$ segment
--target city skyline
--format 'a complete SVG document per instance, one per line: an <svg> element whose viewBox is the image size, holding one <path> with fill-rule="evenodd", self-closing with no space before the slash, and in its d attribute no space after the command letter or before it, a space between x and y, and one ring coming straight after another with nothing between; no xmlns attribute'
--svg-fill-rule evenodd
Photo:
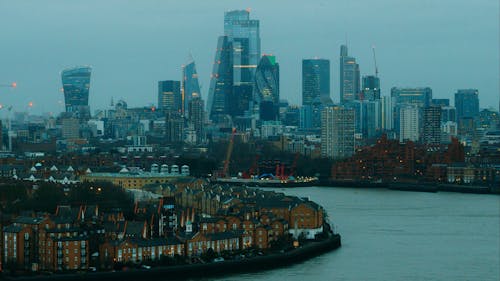
<svg viewBox="0 0 500 281"><path fill-rule="evenodd" d="M89 100L91 111L109 106L111 100L125 99L130 106L155 105L158 80L181 80L181 67L189 53L193 53L202 86L201 95L206 101L215 45L215 38L223 32L222 16L227 10L251 8L251 18L260 21L262 53L271 53L280 59L281 97L289 100L290 104L300 104L301 94L301 59L317 56L331 60L331 97L336 102L340 102L338 84L338 48L347 41L349 49L359 63L362 76L375 74L370 46L376 46L383 95L388 95L391 87L431 87L436 98L452 98L457 89L479 89L480 107L498 107L498 39L491 34L498 34L498 18L487 14L499 10L497 1L482 1L482 5L470 3L428 3L422 7L409 3L386 12L394 16L377 17L377 23L370 22L370 33L357 32L367 23L348 24L353 20L338 12L344 8L355 8L361 17L371 9L359 9L362 3L293 3L296 9L279 9L285 2L268 3L260 1L250 3L222 1L215 3L200 3L193 1L186 4L164 5L150 1L126 8L108 24L109 16L113 16L114 1L92 5L88 4L57 2L46 8L33 1L10 2L0 13L1 22L9 24L5 32L4 52L0 56L3 67L0 71L1 83L18 82L17 89L1 88L2 104L13 107L13 111L49 112L58 113L64 111L64 100L61 90L59 71L69 66L86 64L93 65L92 86ZM173 36L158 36L180 28L180 18L188 12L200 19L184 23L183 32ZM88 27L82 23L84 13L71 12L80 9L93 13ZM393 27L387 32L388 19L400 22L400 29ZM401 16L409 10L425 15L417 18ZM396 34L399 40L389 39L384 33ZM165 11L179 16L165 18ZM437 25L446 20L448 29ZM300 21L281 20L295 16ZM475 13L484 15L477 21ZM429 25L418 25L426 19ZM30 17L30 10L38 12ZM480 74L473 69L484 69ZM331 16L325 11L334 11ZM32 42L38 42L35 49ZM310 29L318 30L309 34ZM94 25L104 25L101 29ZM306 48L303 42L309 42ZM27 106L32 101L33 107ZM71 33L76 30L77 36Z"/></svg>

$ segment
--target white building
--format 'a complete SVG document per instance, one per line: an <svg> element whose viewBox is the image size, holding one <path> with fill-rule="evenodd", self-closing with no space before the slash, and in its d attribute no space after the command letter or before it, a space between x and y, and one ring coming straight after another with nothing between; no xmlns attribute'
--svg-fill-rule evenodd
<svg viewBox="0 0 500 281"><path fill-rule="evenodd" d="M419 110L417 106L405 106L400 109L400 142L411 141L415 142L419 140L420 125L419 122Z"/></svg>
<svg viewBox="0 0 500 281"><path fill-rule="evenodd" d="M321 152L322 156L337 159L341 159L349 157L353 155L355 147L355 111L352 109L339 106L335 106L331 107L325 107L322 112L321 133Z"/></svg>

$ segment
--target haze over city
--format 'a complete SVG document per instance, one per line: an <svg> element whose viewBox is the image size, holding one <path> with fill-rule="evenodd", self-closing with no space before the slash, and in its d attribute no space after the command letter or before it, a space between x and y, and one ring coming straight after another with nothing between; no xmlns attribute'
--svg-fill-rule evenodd
<svg viewBox="0 0 500 281"><path fill-rule="evenodd" d="M56 1L0 1L0 24L3 28L0 52L0 84L18 82L17 89L0 88L0 103L13 106L14 111L49 112L56 114L64 110L60 70L75 65L91 65L93 69L90 93L90 106L92 111L109 106L111 98L126 100L131 107L156 104L157 80L180 80L181 66L187 62L190 52L196 61L202 89L202 95L206 101L218 35L223 34L223 15L226 10L249 8L253 18L260 20L262 53L272 53L280 64L280 98L288 99L291 104L301 104L301 61L305 58L321 57L331 60L332 100L339 102L338 75L339 46L347 41L350 55L356 57L363 75L374 74L372 45L376 46L382 95L389 95L391 87L431 87L435 98L452 98L457 89L472 88L479 90L480 106L497 108L499 101L499 28L498 19L499 3L495 0L465 1L398 1L394 0L372 1L149 1L133 2L92 0L82 2Z"/></svg>

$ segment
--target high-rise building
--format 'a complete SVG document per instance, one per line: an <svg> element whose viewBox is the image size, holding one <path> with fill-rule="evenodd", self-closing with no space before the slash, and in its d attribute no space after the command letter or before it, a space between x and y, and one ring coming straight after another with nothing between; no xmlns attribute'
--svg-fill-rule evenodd
<svg viewBox="0 0 500 281"><path fill-rule="evenodd" d="M190 62L183 67L182 93L183 101L183 106L182 111L187 117L189 109L189 103L191 99L195 96L199 97L201 95L199 83L198 76L196 69L195 63L192 59Z"/></svg>
<svg viewBox="0 0 500 281"><path fill-rule="evenodd" d="M220 36L218 41L213 70L211 78L208 101L207 107L210 120L217 122L224 115L228 114L228 102L233 90L233 79L232 44L227 36Z"/></svg>
<svg viewBox="0 0 500 281"><path fill-rule="evenodd" d="M416 105L406 105L399 108L400 112L399 129L400 142L410 141L417 142L419 139L420 126L419 109Z"/></svg>
<svg viewBox="0 0 500 281"><path fill-rule="evenodd" d="M204 137L204 125L205 121L204 118L205 114L204 109L204 103L200 95L193 95L191 100L189 102L188 108L189 115L189 119L188 117L189 122L193 125L194 130L196 134L196 142L199 143L203 141Z"/></svg>
<svg viewBox="0 0 500 281"><path fill-rule="evenodd" d="M446 107L446 106L450 106L450 104L449 99L445 99L441 98L442 99L437 99L433 98L431 101L431 104L435 106Z"/></svg>
<svg viewBox="0 0 500 281"><path fill-rule="evenodd" d="M340 99L341 103L349 102L353 100L357 97L360 92L360 73L359 66L356 62L356 58L348 56L348 49L346 45L342 45L341 48L339 66L340 64L340 69L339 73L340 77Z"/></svg>
<svg viewBox="0 0 500 281"><path fill-rule="evenodd" d="M358 97L359 100L367 100L369 101L378 100L381 98L380 93L380 80L377 76L369 75L368 76L364 76L362 79L362 87L361 96Z"/></svg>
<svg viewBox="0 0 500 281"><path fill-rule="evenodd" d="M391 90L391 98L393 110L393 120L394 128L396 132L400 132L400 128L399 125L403 123L400 122L400 116L401 108L408 105L412 105L416 106L419 110L419 122L422 122L421 110L426 107L430 106L432 98L432 92L431 88L427 87L413 88L406 88L393 87Z"/></svg>
<svg viewBox="0 0 500 281"><path fill-rule="evenodd" d="M423 127L422 142L429 145L439 145L441 142L441 116L442 112L440 106L432 106L424 108L423 113Z"/></svg>
<svg viewBox="0 0 500 281"><path fill-rule="evenodd" d="M80 128L79 121L77 118L69 117L63 117L61 121L62 127L61 125L62 137L64 139L78 139L80 136L79 130Z"/></svg>
<svg viewBox="0 0 500 281"><path fill-rule="evenodd" d="M330 61L326 59L303 59L302 62L302 105L311 105L314 100L321 97L326 96L330 97Z"/></svg>
<svg viewBox="0 0 500 281"><path fill-rule="evenodd" d="M180 81L165 80L167 81L158 81L158 108L165 111L174 112L181 112L182 108L182 97L180 87Z"/></svg>
<svg viewBox="0 0 500 281"><path fill-rule="evenodd" d="M455 105L457 116L457 120L464 118L475 118L479 113L479 106L478 89L459 89L455 94Z"/></svg>
<svg viewBox="0 0 500 281"><path fill-rule="evenodd" d="M244 84L240 84L242 85L237 85L233 86L231 94L228 96L227 107L227 113L233 117L237 117L246 116L252 108L253 104L253 98L254 94L252 85Z"/></svg>
<svg viewBox="0 0 500 281"><path fill-rule="evenodd" d="M355 113L353 109L348 108L341 106L333 106L329 107L325 107L322 112L321 143L321 156L336 159L341 159L349 157L354 154L355 144Z"/></svg>
<svg viewBox="0 0 500 281"><path fill-rule="evenodd" d="M441 122L445 123L446 122L450 121L453 122L457 122L456 115L456 109L455 107L447 106L443 106L445 107L441 107Z"/></svg>
<svg viewBox="0 0 500 281"><path fill-rule="evenodd" d="M77 67L69 68L62 71L61 73L65 102L65 108L67 113L76 118L86 120L90 119L89 95L91 72L91 68L87 66L79 66Z"/></svg>
<svg viewBox="0 0 500 281"><path fill-rule="evenodd" d="M355 100L355 101L343 104L345 107L352 108L355 113L355 133L361 135L363 139L372 139L376 137L380 134L382 127L382 109L380 100Z"/></svg>
<svg viewBox="0 0 500 281"><path fill-rule="evenodd" d="M255 74L254 93L255 100L258 102L260 110L259 111L260 120L264 121L279 120L279 65L276 61L276 57L271 55L263 55L260 61Z"/></svg>
<svg viewBox="0 0 500 281"><path fill-rule="evenodd" d="M235 85L246 84L252 85L254 81L253 79L255 71L260 59L261 54L260 43L260 31L259 20L250 19L250 10L233 10L224 13L224 35L227 36L232 45L233 51L233 62L232 60L234 83Z"/></svg>
<svg viewBox="0 0 500 281"><path fill-rule="evenodd" d="M184 120L180 112L167 112L165 116L165 138L166 142L171 143L180 142L184 140Z"/></svg>

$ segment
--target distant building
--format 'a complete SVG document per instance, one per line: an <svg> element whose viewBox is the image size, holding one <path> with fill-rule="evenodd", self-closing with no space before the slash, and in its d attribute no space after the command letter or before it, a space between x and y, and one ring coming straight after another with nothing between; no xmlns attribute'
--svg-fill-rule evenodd
<svg viewBox="0 0 500 281"><path fill-rule="evenodd" d="M456 116L456 109L455 107L447 106L443 106L445 107L441 107L441 122L449 122L447 121L455 122L457 121Z"/></svg>
<svg viewBox="0 0 500 281"><path fill-rule="evenodd" d="M182 99L180 86L180 82L178 81L166 80L168 81L158 81L158 108L165 111L174 112L181 112L182 106Z"/></svg>
<svg viewBox="0 0 500 281"><path fill-rule="evenodd" d="M61 72L65 103L65 109L67 113L74 117L82 120L86 120L90 119L89 95L91 72L91 68L87 66L75 67L66 69Z"/></svg>
<svg viewBox="0 0 500 281"><path fill-rule="evenodd" d="M317 98L325 96L330 97L330 61L326 59L303 59L302 62L302 105L312 105L313 101Z"/></svg>
<svg viewBox="0 0 500 281"><path fill-rule="evenodd" d="M340 69L339 73L340 77L340 99L341 103L349 102L357 98L360 91L360 73L359 66L356 62L356 58L348 56L348 49L346 45L342 45L340 55L340 63L339 61Z"/></svg>
<svg viewBox="0 0 500 281"><path fill-rule="evenodd" d="M254 96L259 105L260 110L259 114L260 120L264 121L279 120L279 65L276 61L276 57L271 55L263 55L257 68L255 75L254 92Z"/></svg>
<svg viewBox="0 0 500 281"><path fill-rule="evenodd" d="M80 119L74 118L62 118L61 123L62 121L62 138L67 140L70 139L76 139L80 138L79 127L80 129L79 120Z"/></svg>
<svg viewBox="0 0 500 281"><path fill-rule="evenodd" d="M479 106L478 89L460 89L455 94L455 105L457 116L457 120L464 118L475 118L479 113Z"/></svg>
<svg viewBox="0 0 500 281"><path fill-rule="evenodd" d="M232 57L233 81L234 85L240 85L247 84L253 86L255 72L261 56L260 37L260 25L259 20L251 19L249 10L233 10L224 13L224 34L232 44Z"/></svg>
<svg viewBox="0 0 500 281"><path fill-rule="evenodd" d="M223 118L224 115L228 114L229 109L228 106L228 102L233 90L233 61L232 52L233 46L230 40L227 36L221 36L218 40L217 50L216 52L213 70L211 78L208 101L207 107L209 119L216 122Z"/></svg>
<svg viewBox="0 0 500 281"><path fill-rule="evenodd" d="M422 143L429 145L439 145L441 142L441 108L438 106L432 106L424 108L423 113L423 126Z"/></svg>
<svg viewBox="0 0 500 281"><path fill-rule="evenodd" d="M408 140L410 141L417 142L419 139L420 125L419 112L419 108L414 105L407 105L399 108L400 112L400 123L399 127L400 129L399 134L400 138L400 142L404 142Z"/></svg>
<svg viewBox="0 0 500 281"><path fill-rule="evenodd" d="M355 132L355 110L341 106L324 107L322 114L321 141L321 154L323 157L327 157L335 159L341 159L350 157L354 154L355 142L354 136Z"/></svg>
<svg viewBox="0 0 500 281"><path fill-rule="evenodd" d="M419 122L422 122L421 110L425 107L430 106L432 98L432 92L431 88L427 87L413 88L406 88L392 87L391 90L391 99L393 111L393 118L394 130L397 132L401 131L399 125L401 124L399 115L402 107L406 107L406 105L412 105L416 106L419 110Z"/></svg>
<svg viewBox="0 0 500 281"><path fill-rule="evenodd" d="M196 142L199 143L203 141L204 137L204 127L205 119L204 103L200 96L193 95L192 99L189 101L188 112L188 118L189 122L193 125L194 130L196 134Z"/></svg>
<svg viewBox="0 0 500 281"><path fill-rule="evenodd" d="M450 106L450 100L448 99L435 99L433 98L431 102L431 103L433 106L446 107Z"/></svg>
<svg viewBox="0 0 500 281"><path fill-rule="evenodd" d="M200 97L201 93L199 84L198 75L196 69L195 63L192 59L187 65L183 66L182 71L183 69L182 92L182 96L183 104L182 111L185 115L189 115L189 103L193 97Z"/></svg>
<svg viewBox="0 0 500 281"><path fill-rule="evenodd" d="M368 76L364 76L362 79L362 85L361 96L357 99L362 100L366 100L371 101L376 100L380 100L381 96L380 89L380 80L377 76L369 75Z"/></svg>

